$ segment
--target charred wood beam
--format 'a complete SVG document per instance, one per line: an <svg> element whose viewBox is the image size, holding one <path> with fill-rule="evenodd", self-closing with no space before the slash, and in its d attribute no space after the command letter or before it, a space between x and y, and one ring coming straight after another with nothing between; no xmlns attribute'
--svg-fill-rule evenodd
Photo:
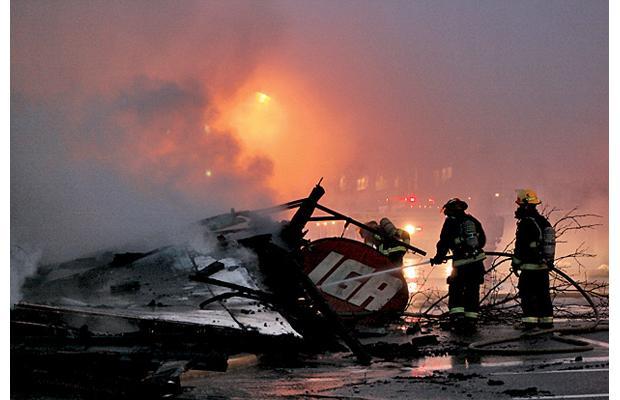
<svg viewBox="0 0 620 400"><path fill-rule="evenodd" d="M296 260L291 260L294 267L295 274L313 302L328 321L337 335L342 339L352 352L356 355L358 362L365 365L370 365L371 357L357 338L353 336L343 323L341 319L337 314L329 305L319 290L311 279L304 273L301 265Z"/></svg>
<svg viewBox="0 0 620 400"><path fill-rule="evenodd" d="M264 213L268 214L271 213L275 213L291 209L299 207L305 199L299 199L295 200L275 206L259 209L248 211L241 211L236 214L245 215L253 213Z"/></svg>
<svg viewBox="0 0 620 400"><path fill-rule="evenodd" d="M342 221L343 219L339 217L331 216L315 216L317 217L313 217L309 218L309 221Z"/></svg>
<svg viewBox="0 0 620 400"><path fill-rule="evenodd" d="M325 194L325 189L318 183L313 189L308 197L302 202L290 221L282 230L280 234L281 238L290 246L293 248L297 248L301 242L305 233L304 228L307 223L312 216L320 198Z"/></svg>
<svg viewBox="0 0 620 400"><path fill-rule="evenodd" d="M274 296L278 298L278 303L287 309L286 314L292 315L293 321L298 321L310 331L318 324L327 322L326 327L317 333L324 338L326 334L332 337L339 337L355 355L360 363L369 365L371 357L361 344L346 327L338 315L333 311L311 279L305 274L301 265L295 258L295 252L291 252L271 242L271 235L259 235L239 242L243 245L253 249L259 257L261 268L266 277L266 282L272 290ZM299 301L301 295L307 302L300 306ZM312 315L309 313L314 310Z"/></svg>
<svg viewBox="0 0 620 400"><path fill-rule="evenodd" d="M369 231L382 237L391 240L408 249L423 256L427 254L425 251L416 247L406 243L387 236L386 234L378 230L374 229L363 223L345 215L336 211L330 209L317 203L316 208L326 213L330 214L339 219L345 221L350 224L354 225Z"/></svg>

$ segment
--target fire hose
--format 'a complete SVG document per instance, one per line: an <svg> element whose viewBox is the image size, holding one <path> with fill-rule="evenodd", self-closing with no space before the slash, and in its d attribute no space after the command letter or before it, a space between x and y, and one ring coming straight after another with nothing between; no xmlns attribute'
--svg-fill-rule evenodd
<svg viewBox="0 0 620 400"><path fill-rule="evenodd" d="M544 354L550 353L567 352L576 352L592 350L593 348L590 344L584 341L574 338L561 337L555 334L587 333L602 330L608 330L608 328L599 328L601 318L597 307L591 297L581 286L565 273L557 268L551 266L550 270L564 279L577 289L594 311L595 319L591 324L579 327L550 328L534 332L525 332L517 335L513 335L502 338L474 342L469 345L468 349L476 352L488 354L505 355ZM517 349L511 349L503 348L499 349L488 348L488 346L526 339L531 339L537 337L551 335L553 335L551 339L573 345L569 347L559 348ZM503 252L487 252L486 254L493 256L508 257L512 257L512 254Z"/></svg>
<svg viewBox="0 0 620 400"><path fill-rule="evenodd" d="M540 354L564 352L578 352L592 350L593 348L589 343L575 338L563 337L558 335L567 334L583 333L607 330L608 328L599 328L601 318L597 307L589 294L576 282L572 278L562 271L552 266L550 270L554 273L560 276L577 289L578 292L582 295L594 312L595 320L589 325L578 327L551 328L533 332L526 332L497 339L479 341L471 343L468 347L469 350L486 354L509 355ZM526 349L488 348L488 346L544 336L552 335L552 339L558 341L566 343L572 346L560 348L550 348ZM394 268L332 282L324 283L321 287L327 287L368 278L372 276L393 272L405 268L400 266ZM428 308L426 312L421 314L417 314L405 313L405 315L414 316L429 316L428 312L447 296L444 296ZM486 252L487 255L491 256L512 258L513 254L505 252ZM405 267L410 267L430 264L430 260L416 264ZM496 266L484 272L485 274L492 271ZM446 257L447 260L452 257ZM434 316L440 318L443 316Z"/></svg>
<svg viewBox="0 0 620 400"><path fill-rule="evenodd" d="M341 280L331 282L327 282L319 286L322 288L338 285L344 283L365 279L373 276L380 275L393 272L402 270L403 268L407 268L419 266L426 265L430 264L430 260L416 264L404 266L400 266L392 268L371 273L357 276Z"/></svg>

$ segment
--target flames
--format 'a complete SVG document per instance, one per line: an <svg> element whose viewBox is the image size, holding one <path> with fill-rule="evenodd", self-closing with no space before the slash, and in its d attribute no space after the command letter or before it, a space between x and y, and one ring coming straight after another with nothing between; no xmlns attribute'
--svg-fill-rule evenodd
<svg viewBox="0 0 620 400"><path fill-rule="evenodd" d="M267 94L260 92L256 92L256 101L260 104L267 104L272 99Z"/></svg>
<svg viewBox="0 0 620 400"><path fill-rule="evenodd" d="M76 119L75 135L69 134L67 142L72 151L73 158L78 162L88 163L115 170L126 181L148 193L159 193L164 192L197 204L207 203L230 207L233 202L236 207L252 207L256 205L255 199L262 199L262 204L271 202L272 193L269 188L269 180L273 172L273 163L266 155L259 153L248 153L245 143L233 132L217 125L217 105L210 97L208 90L194 83L182 85L174 81L139 78L128 88L107 97L97 109L91 107ZM252 193L252 196L239 196L243 193Z"/></svg>
<svg viewBox="0 0 620 400"><path fill-rule="evenodd" d="M71 141L74 157L86 161L95 160L117 170L122 175L147 191L154 186L164 186L196 201L205 202L219 192L234 192L231 198L238 199L242 193L267 193L272 203L304 194L309 186L323 176L328 179L348 161L347 145L335 120L321 106L321 96L308 90L295 78L284 73L253 75L234 92L171 81L139 78L128 88L107 97L102 107L95 110L96 115L82 115L76 130L90 132L89 136L76 135ZM246 196L248 203L235 206L253 207L251 196ZM105 115L99 115L103 108Z"/></svg>
<svg viewBox="0 0 620 400"><path fill-rule="evenodd" d="M220 106L221 114L214 124L221 129L233 132L243 145L246 153L267 155L272 158L277 155L273 152L286 133L287 110L283 104L265 93L244 89L235 97L222 101Z"/></svg>
<svg viewBox="0 0 620 400"><path fill-rule="evenodd" d="M273 162L273 173L268 179L268 183L277 193L280 200L304 194L309 185L313 184L322 176L329 177L342 169L343 164L348 161L348 147L339 125L322 105L322 94L316 90L305 86L299 78L283 70L262 69L249 79L231 96L216 97L219 113L213 125L219 129L232 132L241 144L245 157L259 156L267 158Z"/></svg>

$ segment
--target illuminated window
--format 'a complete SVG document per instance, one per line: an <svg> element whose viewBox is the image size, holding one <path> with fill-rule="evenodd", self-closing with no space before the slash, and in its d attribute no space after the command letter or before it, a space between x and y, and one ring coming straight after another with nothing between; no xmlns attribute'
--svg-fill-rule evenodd
<svg viewBox="0 0 620 400"><path fill-rule="evenodd" d="M375 180L375 190L380 191L385 189L387 185L387 182L385 178L381 175Z"/></svg>
<svg viewBox="0 0 620 400"><path fill-rule="evenodd" d="M433 171L433 176L435 183L436 186L444 183L451 179L453 176L453 171L451 166L447 166L449 167L445 167Z"/></svg>
<svg viewBox="0 0 620 400"><path fill-rule="evenodd" d="M357 190L359 191L366 190L368 187L369 180L367 176L364 176L357 179Z"/></svg>

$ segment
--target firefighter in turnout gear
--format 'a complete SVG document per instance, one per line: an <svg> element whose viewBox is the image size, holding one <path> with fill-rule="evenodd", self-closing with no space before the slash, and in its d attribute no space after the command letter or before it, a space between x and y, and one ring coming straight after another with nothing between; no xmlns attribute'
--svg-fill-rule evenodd
<svg viewBox="0 0 620 400"><path fill-rule="evenodd" d="M549 289L549 270L553 265L555 254L555 233L554 229L546 218L540 214L536 208L541 202L536 193L530 189L518 189L516 203L518 207L514 216L518 220L517 224L514 254L512 261L512 270L519 274L519 294L523 313L522 318L522 329L531 329L538 326L544 329L553 327L553 309Z"/></svg>
<svg viewBox="0 0 620 400"><path fill-rule="evenodd" d="M376 221L371 221L365 224L370 227L383 233L384 235L375 234L361 227L359 233L365 243L370 245L389 258L394 264L402 266L403 262L403 258L408 249L398 242L399 241L410 244L410 237L409 233L402 229L398 228L387 218L382 218L378 224Z"/></svg>
<svg viewBox="0 0 620 400"><path fill-rule="evenodd" d="M449 287L449 311L451 326L454 330L475 331L477 322L479 305L479 286L483 283L485 271L483 261L486 257L483 248L486 242L486 237L481 224L477 219L464 212L468 207L467 203L457 198L453 198L444 205L442 210L446 217L437 246L436 255L430 260L432 266L444 263L448 251L452 252L453 258L452 271L447 280Z"/></svg>

